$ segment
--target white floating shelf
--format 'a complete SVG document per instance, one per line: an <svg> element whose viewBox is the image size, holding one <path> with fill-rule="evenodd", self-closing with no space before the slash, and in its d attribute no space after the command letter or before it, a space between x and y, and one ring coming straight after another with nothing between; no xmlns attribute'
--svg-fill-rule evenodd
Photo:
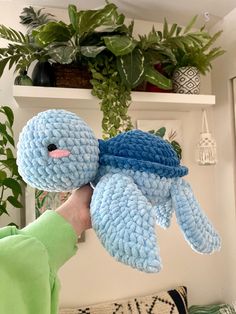
<svg viewBox="0 0 236 314"><path fill-rule="evenodd" d="M13 95L19 107L24 108L30 108L34 107L47 109L47 108L82 109L99 109L99 100L95 97L91 95L91 89L62 88L48 87L23 86L13 86ZM132 103L129 110L151 110L174 111L184 111L199 110L211 106L215 104L215 95L194 95L186 94L164 93L140 92L132 92Z"/></svg>

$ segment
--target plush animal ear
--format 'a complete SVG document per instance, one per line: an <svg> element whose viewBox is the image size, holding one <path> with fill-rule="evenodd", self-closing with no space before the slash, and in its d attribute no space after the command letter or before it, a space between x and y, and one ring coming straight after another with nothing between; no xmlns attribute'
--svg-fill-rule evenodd
<svg viewBox="0 0 236 314"><path fill-rule="evenodd" d="M139 270L147 272L158 272L161 268L161 264L155 231L155 218L152 206L145 197L131 178L119 173L117 174L107 174L101 179L95 188L92 198L91 205L91 217L93 227L98 237L108 252L117 260L133 267Z"/></svg>
<svg viewBox="0 0 236 314"><path fill-rule="evenodd" d="M208 254L220 249L221 242L220 238L218 234L214 229L211 223L203 211L195 198L191 188L187 182L182 179L179 179L172 183L171 193L178 223L183 231L185 238L192 248L193 249L198 252Z"/></svg>

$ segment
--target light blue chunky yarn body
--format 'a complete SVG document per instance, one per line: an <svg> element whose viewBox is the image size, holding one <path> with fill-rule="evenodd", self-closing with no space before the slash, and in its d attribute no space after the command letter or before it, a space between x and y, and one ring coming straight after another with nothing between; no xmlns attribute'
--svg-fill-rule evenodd
<svg viewBox="0 0 236 314"><path fill-rule="evenodd" d="M220 238L196 200L189 184L182 178L188 171L186 167L181 166L174 150L166 141L154 135L138 130L133 130L119 135L107 141L97 140L89 126L75 114L62 110L48 110L31 119L21 132L18 145L17 160L19 171L25 181L34 187L49 191L69 191L90 182L95 186L91 204L91 215L93 227L98 237L108 252L117 260L144 272L158 272L161 268L161 261L155 231L155 225L157 224L164 228L169 227L174 211L178 222L186 240L195 251L208 254L220 249Z"/></svg>

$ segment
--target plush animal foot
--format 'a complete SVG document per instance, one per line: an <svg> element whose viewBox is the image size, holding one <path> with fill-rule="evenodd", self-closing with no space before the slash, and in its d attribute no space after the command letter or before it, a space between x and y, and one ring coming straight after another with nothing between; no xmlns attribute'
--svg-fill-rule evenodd
<svg viewBox="0 0 236 314"><path fill-rule="evenodd" d="M195 198L191 188L189 184L182 179L180 179L174 183L171 189L171 193L173 201L175 208L177 220L183 232L186 239L189 243L192 248L198 252L208 254L212 253L220 249L221 245L221 241L219 236L203 211Z"/></svg>
<svg viewBox="0 0 236 314"><path fill-rule="evenodd" d="M154 208L156 219L156 223L160 226L165 229L169 227L171 222L171 220L173 213L174 209L173 208L172 200L171 199L169 200L163 204L161 204L154 206Z"/></svg>
<svg viewBox="0 0 236 314"><path fill-rule="evenodd" d="M92 199L91 206L91 215L93 227L98 237L108 252L118 261L131 266L139 270L147 272L159 272L161 268L161 264L155 231L155 215L152 206L138 188L133 179L122 174L106 174L99 182L95 188Z"/></svg>

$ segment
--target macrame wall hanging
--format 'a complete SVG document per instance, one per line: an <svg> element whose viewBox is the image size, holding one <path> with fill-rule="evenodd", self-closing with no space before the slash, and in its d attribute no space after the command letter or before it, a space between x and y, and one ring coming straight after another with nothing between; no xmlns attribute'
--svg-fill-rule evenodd
<svg viewBox="0 0 236 314"><path fill-rule="evenodd" d="M200 139L197 146L197 154L196 159L199 165L212 165L216 164L217 160L216 146L216 142L209 130L207 118L206 110L202 110L202 128L200 136Z"/></svg>

